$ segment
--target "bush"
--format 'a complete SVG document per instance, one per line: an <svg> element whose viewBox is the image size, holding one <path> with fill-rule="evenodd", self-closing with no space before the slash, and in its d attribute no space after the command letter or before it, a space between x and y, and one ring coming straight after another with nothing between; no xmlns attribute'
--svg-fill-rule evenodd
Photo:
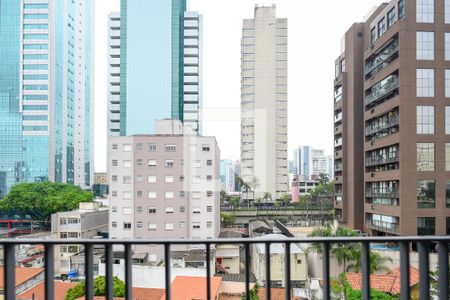
<svg viewBox="0 0 450 300"><path fill-rule="evenodd" d="M83 280L77 284L72 288L68 289L67 294L66 292L65 300L75 300L85 295L85 281ZM106 296L106 280L105 276L99 276L94 279L94 296ZM125 286L124 282L119 279L118 277L114 277L113 280L114 293L114 297L125 297Z"/></svg>

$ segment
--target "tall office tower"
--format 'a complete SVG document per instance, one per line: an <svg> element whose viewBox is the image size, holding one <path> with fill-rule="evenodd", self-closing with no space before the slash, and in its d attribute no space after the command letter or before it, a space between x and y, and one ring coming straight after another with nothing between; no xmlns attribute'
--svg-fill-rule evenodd
<svg viewBox="0 0 450 300"><path fill-rule="evenodd" d="M326 158L327 162L326 166L328 178L331 180L333 180L334 174L334 162L333 155L327 155Z"/></svg>
<svg viewBox="0 0 450 300"><path fill-rule="evenodd" d="M155 121L161 119L179 119L199 133L201 133L201 106L202 102L201 75L201 44L202 18L197 12L186 12L186 0L160 0L156 1L136 0L121 0L121 13L110 13L108 27L109 40L108 71L108 136L143 134L150 134L155 132Z"/></svg>
<svg viewBox="0 0 450 300"><path fill-rule="evenodd" d="M256 192L255 197L261 197L264 192L270 192L274 200L279 198L288 191L287 130L287 19L276 18L276 6L267 7L255 6L254 19L244 19L243 26L241 47L241 83L241 170L244 181L251 181L254 177L258 178L260 185ZM248 194L253 197L253 192Z"/></svg>
<svg viewBox="0 0 450 300"><path fill-rule="evenodd" d="M192 239L217 237L220 229L220 205L219 201L220 185L219 168L220 152L215 138L196 135L189 127L183 127L179 120L165 120L156 122L156 134L142 135L109 137L109 154L108 161L110 189L110 236L117 239L130 238L143 239L160 238L181 238ZM141 249L161 258L162 249L151 247Z"/></svg>
<svg viewBox="0 0 450 300"><path fill-rule="evenodd" d="M432 1L424 0L410 1L400 0L381 5L366 22L354 25L346 34L346 50L340 57L337 64L339 70L335 83L337 96L341 93L341 100L336 102L336 109L341 106L343 123L342 152L337 148L336 155L335 170L342 167L343 176L334 188L344 193L336 208L343 220L356 227L363 227L374 235L397 235L450 234L450 159L450 99L450 14L450 2L443 0ZM355 129L362 128L357 137L349 135L349 125ZM348 160L356 157L354 165L350 166ZM361 177L363 182L348 182ZM357 193L347 193L352 186ZM355 169L359 176L354 176Z"/></svg>
<svg viewBox="0 0 450 300"><path fill-rule="evenodd" d="M93 174L92 119L93 73L93 0L62 1L52 0L43 0L38 2L30 0L6 0L0 2L0 39L2 43L0 50L0 198L4 197L14 183L25 182L54 181L76 184L86 188L92 186Z"/></svg>
<svg viewBox="0 0 450 300"><path fill-rule="evenodd" d="M314 180L319 177L320 174L328 174L327 163L327 157L324 150L320 149L315 149L310 146L300 146L294 150L294 167L295 175L303 176L303 180Z"/></svg>

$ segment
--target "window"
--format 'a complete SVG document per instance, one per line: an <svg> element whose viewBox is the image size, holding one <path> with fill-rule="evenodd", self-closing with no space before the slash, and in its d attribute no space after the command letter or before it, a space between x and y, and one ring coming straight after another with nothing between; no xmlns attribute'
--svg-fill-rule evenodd
<svg viewBox="0 0 450 300"><path fill-rule="evenodd" d="M157 161L152 159L148 160L148 166L151 167L156 167L157 165Z"/></svg>
<svg viewBox="0 0 450 300"><path fill-rule="evenodd" d="M434 97L434 69L417 69L416 72L416 96L419 97Z"/></svg>
<svg viewBox="0 0 450 300"><path fill-rule="evenodd" d="M48 14L46 13L42 13L38 14L24 14L24 19L48 19Z"/></svg>
<svg viewBox="0 0 450 300"><path fill-rule="evenodd" d="M435 167L435 144L433 143L418 143L416 144L417 166L417 171L434 171Z"/></svg>
<svg viewBox="0 0 450 300"><path fill-rule="evenodd" d="M168 199L173 199L174 197L174 192L172 191L165 191L165 198Z"/></svg>
<svg viewBox="0 0 450 300"><path fill-rule="evenodd" d="M137 191L137 197L142 197L143 193L142 191Z"/></svg>
<svg viewBox="0 0 450 300"><path fill-rule="evenodd" d="M208 145L203 144L202 147L202 151L207 152L211 151L210 150L210 146Z"/></svg>
<svg viewBox="0 0 450 300"><path fill-rule="evenodd" d="M201 197L201 192L197 191L193 191L195 192L192 192L192 198L195 199L200 199Z"/></svg>
<svg viewBox="0 0 450 300"><path fill-rule="evenodd" d="M445 70L445 97L450 97L450 70Z"/></svg>
<svg viewBox="0 0 450 300"><path fill-rule="evenodd" d="M165 147L165 151L168 152L176 152L176 145L170 144L166 144Z"/></svg>
<svg viewBox="0 0 450 300"><path fill-rule="evenodd" d="M446 184L446 208L450 208L450 180L448 180Z"/></svg>
<svg viewBox="0 0 450 300"><path fill-rule="evenodd" d="M131 160L124 160L123 163L123 167L126 168L131 168L132 165Z"/></svg>
<svg viewBox="0 0 450 300"><path fill-rule="evenodd" d="M200 229L201 228L200 223L201 222L193 222L192 224L192 228L195 229Z"/></svg>
<svg viewBox="0 0 450 300"><path fill-rule="evenodd" d="M399 0L398 3L398 16L400 20L404 19L406 15L405 6L405 0Z"/></svg>
<svg viewBox="0 0 450 300"><path fill-rule="evenodd" d="M32 3L28 4L24 4L24 9L48 9L48 4L42 3Z"/></svg>
<svg viewBox="0 0 450 300"><path fill-rule="evenodd" d="M142 223L143 222L139 221L136 223L136 227L138 228L142 228Z"/></svg>
<svg viewBox="0 0 450 300"><path fill-rule="evenodd" d="M142 166L143 164L143 159L138 159L137 158L136 163L138 166Z"/></svg>
<svg viewBox="0 0 450 300"><path fill-rule="evenodd" d="M132 210L131 207L123 207L123 212L122 210L123 215L130 215L132 214Z"/></svg>
<svg viewBox="0 0 450 300"><path fill-rule="evenodd" d="M446 143L445 146L445 171L450 171L450 143Z"/></svg>
<svg viewBox="0 0 450 300"><path fill-rule="evenodd" d="M112 197L117 197L117 191L112 191Z"/></svg>
<svg viewBox="0 0 450 300"><path fill-rule="evenodd" d="M130 144L123 144L123 151L126 152L131 152L132 150L132 145Z"/></svg>
<svg viewBox="0 0 450 300"><path fill-rule="evenodd" d="M416 0L416 22L419 23L434 23L434 1L436 0Z"/></svg>
<svg viewBox="0 0 450 300"><path fill-rule="evenodd" d="M435 181L433 180L418 180L417 183L417 208L435 208Z"/></svg>
<svg viewBox="0 0 450 300"><path fill-rule="evenodd" d="M128 200L132 198L132 194L131 191L124 191L123 194L123 199L124 199Z"/></svg>
<svg viewBox="0 0 450 300"><path fill-rule="evenodd" d="M130 230L131 228L131 223L127 222L124 222L123 225L123 229L126 230Z"/></svg>
<svg viewBox="0 0 450 300"><path fill-rule="evenodd" d="M381 37L384 33L386 31L385 20L383 17L378 23L378 37Z"/></svg>
<svg viewBox="0 0 450 300"><path fill-rule="evenodd" d="M344 57L340 62L341 73L342 72L346 72L346 61Z"/></svg>
<svg viewBox="0 0 450 300"><path fill-rule="evenodd" d="M112 160L112 165L113 167L117 167L118 165L118 160Z"/></svg>
<svg viewBox="0 0 450 300"><path fill-rule="evenodd" d="M136 177L136 181L139 182L143 182L143 176L141 175L137 175Z"/></svg>
<svg viewBox="0 0 450 300"><path fill-rule="evenodd" d="M193 207L192 211L194 215L195 214L200 214L201 212L201 211L200 207Z"/></svg>
<svg viewBox="0 0 450 300"><path fill-rule="evenodd" d="M445 24L450 24L450 0L445 0L444 5L444 12L445 20Z"/></svg>
<svg viewBox="0 0 450 300"><path fill-rule="evenodd" d="M444 46L445 54L445 60L450 60L450 33L447 33L446 31L445 36Z"/></svg>
<svg viewBox="0 0 450 300"><path fill-rule="evenodd" d="M165 223L165 230L174 230L174 224L172 223Z"/></svg>
<svg viewBox="0 0 450 300"><path fill-rule="evenodd" d="M371 44L375 43L375 42L377 38L376 33L376 29L374 26L370 31L371 40Z"/></svg>
<svg viewBox="0 0 450 300"><path fill-rule="evenodd" d="M151 199L156 199L156 191L148 191L148 198Z"/></svg>
<svg viewBox="0 0 450 300"><path fill-rule="evenodd" d="M201 168L201 161L199 160L195 160L194 165L195 168Z"/></svg>
<svg viewBox="0 0 450 300"><path fill-rule="evenodd" d="M165 183L173 183L174 181L174 180L173 176L166 175L165 178Z"/></svg>
<svg viewBox="0 0 450 300"><path fill-rule="evenodd" d="M118 145L116 144L112 144L112 148L113 150L117 150L118 149Z"/></svg>
<svg viewBox="0 0 450 300"><path fill-rule="evenodd" d="M148 148L150 152L156 152L157 150L157 145L155 144L148 144Z"/></svg>
<svg viewBox="0 0 450 300"><path fill-rule="evenodd" d="M207 197L212 197L213 196L213 192L211 191L207 191L206 195L207 193Z"/></svg>
<svg viewBox="0 0 450 300"><path fill-rule="evenodd" d="M388 12L387 17L387 28L389 29L395 22L396 21L395 16L395 7L394 7Z"/></svg>
<svg viewBox="0 0 450 300"><path fill-rule="evenodd" d="M179 222L179 228L185 228L185 223L186 222L183 221Z"/></svg>
<svg viewBox="0 0 450 300"><path fill-rule="evenodd" d="M180 193L179 194L181 198L184 198L185 196L185 192L184 191L180 191Z"/></svg>
<svg viewBox="0 0 450 300"><path fill-rule="evenodd" d="M208 228L212 228L212 222L211 221L207 221L206 223L206 227Z"/></svg>
<svg viewBox="0 0 450 300"><path fill-rule="evenodd" d="M212 179L212 175L207 175L207 181L211 181Z"/></svg>
<svg viewBox="0 0 450 300"><path fill-rule="evenodd" d="M113 222L111 223L112 227L113 228L117 228L117 222Z"/></svg>
<svg viewBox="0 0 450 300"><path fill-rule="evenodd" d="M445 109L445 134L450 134L450 106L446 106Z"/></svg>
<svg viewBox="0 0 450 300"><path fill-rule="evenodd" d="M113 211L111 212L117 212L117 206L112 206L111 210Z"/></svg>
<svg viewBox="0 0 450 300"><path fill-rule="evenodd" d="M185 211L185 206L180 206L180 213L184 213Z"/></svg>
<svg viewBox="0 0 450 300"><path fill-rule="evenodd" d="M131 184L131 176L123 176L123 184Z"/></svg>
<svg viewBox="0 0 450 300"><path fill-rule="evenodd" d="M148 207L148 213L151 214L155 214L157 210L156 207Z"/></svg>
<svg viewBox="0 0 450 300"><path fill-rule="evenodd" d="M118 178L118 176L116 175L112 175L112 182L117 182Z"/></svg>
<svg viewBox="0 0 450 300"><path fill-rule="evenodd" d="M142 150L143 146L143 144L142 143L138 143L137 142L136 147L138 150Z"/></svg>
<svg viewBox="0 0 450 300"><path fill-rule="evenodd" d="M157 227L156 223L148 223L148 229L151 230L156 230L157 228Z"/></svg>
<svg viewBox="0 0 450 300"><path fill-rule="evenodd" d="M212 160L207 160L207 166L212 166Z"/></svg>
<svg viewBox="0 0 450 300"><path fill-rule="evenodd" d="M165 160L165 167L168 168L172 168L173 166L173 160Z"/></svg>
<svg viewBox="0 0 450 300"><path fill-rule="evenodd" d="M198 184L201 182L201 176L199 175L195 175L197 176L193 176L192 181L193 183Z"/></svg>
<svg viewBox="0 0 450 300"><path fill-rule="evenodd" d="M165 213L168 214L173 214L174 212L174 208L172 207L165 207Z"/></svg>
<svg viewBox="0 0 450 300"><path fill-rule="evenodd" d="M212 212L212 206L207 206L206 209L207 212Z"/></svg>
<svg viewBox="0 0 450 300"><path fill-rule="evenodd" d="M417 218L417 235L435 235L435 218L433 217L421 217Z"/></svg>
<svg viewBox="0 0 450 300"><path fill-rule="evenodd" d="M420 31L416 32L416 59L419 60L433 60L434 58L434 32L427 32Z"/></svg>
<svg viewBox="0 0 450 300"><path fill-rule="evenodd" d="M435 124L434 117L434 106L417 106L416 109L417 118L416 123L417 127L416 128L416 133L419 134L434 134L434 122Z"/></svg>
<svg viewBox="0 0 450 300"><path fill-rule="evenodd" d="M137 206L136 211L138 213L142 213L143 209L142 211L142 206Z"/></svg>
<svg viewBox="0 0 450 300"><path fill-rule="evenodd" d="M148 179L148 183L156 183L157 181L157 179L155 175L149 175L147 181Z"/></svg>
<svg viewBox="0 0 450 300"><path fill-rule="evenodd" d="M185 181L184 180L184 176L180 175L182 176L179 176L180 183L181 182Z"/></svg>

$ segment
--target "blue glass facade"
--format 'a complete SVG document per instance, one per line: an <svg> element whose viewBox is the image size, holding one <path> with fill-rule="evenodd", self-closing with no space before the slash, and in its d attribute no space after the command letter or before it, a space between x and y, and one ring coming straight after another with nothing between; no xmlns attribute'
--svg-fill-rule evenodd
<svg viewBox="0 0 450 300"><path fill-rule="evenodd" d="M155 120L169 118L183 119L183 18L186 7L186 0L160 0L156 1L140 0L121 0L121 58L120 101L121 105L120 130L121 135L126 135L154 133Z"/></svg>

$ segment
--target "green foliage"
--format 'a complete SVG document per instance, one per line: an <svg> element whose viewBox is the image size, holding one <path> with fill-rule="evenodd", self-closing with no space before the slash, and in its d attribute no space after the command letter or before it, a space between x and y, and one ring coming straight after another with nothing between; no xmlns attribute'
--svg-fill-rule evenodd
<svg viewBox="0 0 450 300"><path fill-rule="evenodd" d="M0 203L0 211L9 212L13 210L23 215L28 214L35 220L40 221L48 221L53 213L77 209L80 202L92 202L93 196L92 192L83 191L80 187L68 184L47 182L41 182L39 183L21 183L14 185L9 193Z"/></svg>
<svg viewBox="0 0 450 300"><path fill-rule="evenodd" d="M85 281L81 281L72 288L68 289L67 294L66 292L65 300L74 300L84 296L85 294ZM99 276L94 279L94 296L104 296L106 293L106 280L105 276ZM125 297L125 285L123 281L121 281L118 277L114 277L113 280L114 297Z"/></svg>
<svg viewBox="0 0 450 300"><path fill-rule="evenodd" d="M370 271L371 273L378 272L389 272L390 270L385 264L388 262L392 263L393 262L392 258L385 256L383 256L377 252L370 252ZM357 273L361 272L361 254L360 250L355 252L355 257L353 257L354 263L349 265L348 270L351 270Z"/></svg>
<svg viewBox="0 0 450 300"><path fill-rule="evenodd" d="M250 300L260 300L259 296L258 298L258 293L259 287L256 283L253 288L249 290L250 296ZM242 295L241 299L244 300L246 299L246 295L245 291Z"/></svg>
<svg viewBox="0 0 450 300"><path fill-rule="evenodd" d="M233 210L236 210L237 206L238 208L240 204L240 197L236 196L231 196L229 199L230 202L233 207Z"/></svg>
<svg viewBox="0 0 450 300"><path fill-rule="evenodd" d="M220 193L220 202L222 206L226 200L227 201L229 198L229 197L225 191L223 190L221 190Z"/></svg>
<svg viewBox="0 0 450 300"><path fill-rule="evenodd" d="M339 279L332 280L331 284L333 292L337 294L344 294L344 299L349 300L358 300L362 299L362 292L359 290L353 290L348 281L346 277L345 273L341 273L338 278ZM391 295L387 293L381 292L372 288L371 289L371 300L395 300L399 299L397 295Z"/></svg>
<svg viewBox="0 0 450 300"><path fill-rule="evenodd" d="M223 212L221 214L221 219L224 225L231 225L235 224L236 218L236 216L235 215Z"/></svg>

